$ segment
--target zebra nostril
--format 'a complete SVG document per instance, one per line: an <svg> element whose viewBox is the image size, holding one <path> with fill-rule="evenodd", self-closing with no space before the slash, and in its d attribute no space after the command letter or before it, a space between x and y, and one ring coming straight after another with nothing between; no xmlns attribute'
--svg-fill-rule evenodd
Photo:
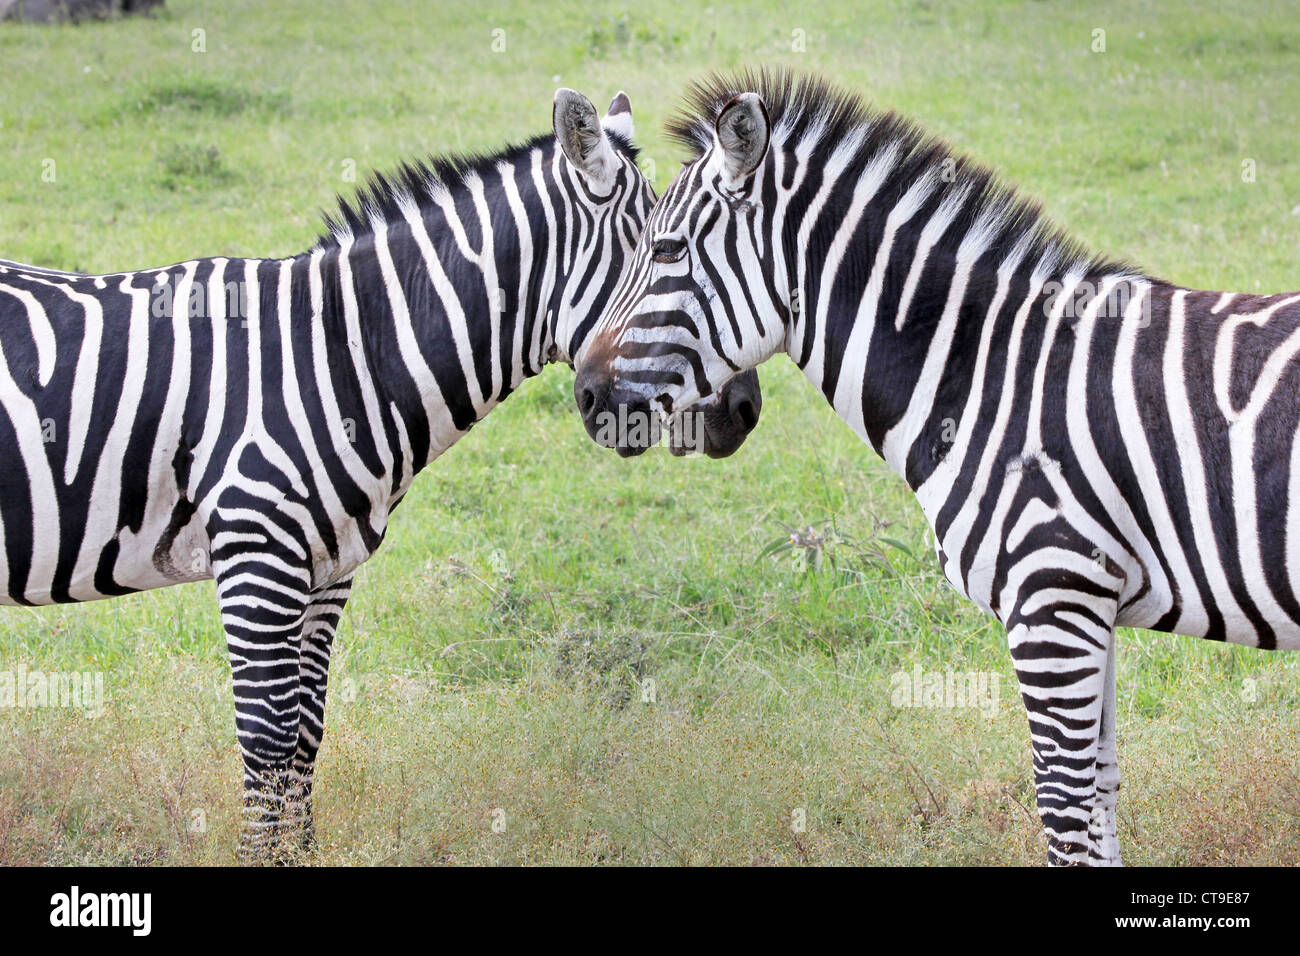
<svg viewBox="0 0 1300 956"><path fill-rule="evenodd" d="M745 431L750 431L756 426L758 418L758 414L752 402L748 400L742 400L734 406L733 411L736 417L740 422Z"/></svg>
<svg viewBox="0 0 1300 956"><path fill-rule="evenodd" d="M580 400L580 408L582 415L589 416L595 404L596 398L595 392L590 388L586 388L582 390Z"/></svg>

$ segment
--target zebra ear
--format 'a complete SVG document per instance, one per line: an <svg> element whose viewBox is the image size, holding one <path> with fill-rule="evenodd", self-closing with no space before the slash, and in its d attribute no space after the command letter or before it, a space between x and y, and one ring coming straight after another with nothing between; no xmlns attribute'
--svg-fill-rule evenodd
<svg viewBox="0 0 1300 956"><path fill-rule="evenodd" d="M748 92L734 97L723 107L715 123L715 136L723 158L723 186L732 191L743 185L745 179L757 169L765 157L770 139L770 120L764 101L756 93Z"/></svg>
<svg viewBox="0 0 1300 956"><path fill-rule="evenodd" d="M631 109L630 100L625 92L621 91L612 99L607 115L602 119L602 126L607 130L617 133L630 143L634 134L634 127Z"/></svg>
<svg viewBox="0 0 1300 956"><path fill-rule="evenodd" d="M565 155L572 164L590 178L602 184L612 179L617 168L617 163L613 150L605 136L595 107L585 96L571 89L563 88L556 91L553 113L554 130L559 144Z"/></svg>

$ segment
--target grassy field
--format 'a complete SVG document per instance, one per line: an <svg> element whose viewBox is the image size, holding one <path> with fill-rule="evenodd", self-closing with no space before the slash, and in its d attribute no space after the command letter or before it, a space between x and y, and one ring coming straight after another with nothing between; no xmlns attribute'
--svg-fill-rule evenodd
<svg viewBox="0 0 1300 956"><path fill-rule="evenodd" d="M523 389L417 481L378 556L363 568L338 641L318 787L319 863L1039 864L1046 856L1034 809L1027 732L1001 630L944 584L912 496L781 359L764 368L765 417L743 452L726 462L677 461L660 452L625 462L588 441L573 407L569 370L553 367ZM1300 28L1291 1L1122 4L927 2L725 5L642 3L171 3L158 18L64 28L0 25L0 256L86 272L155 265L199 255L286 255L308 247L345 176L432 151L489 149L548 127L553 88L568 84L601 101L626 88L661 188L680 158L658 132L685 79L706 69L764 62L817 70L912 114L1017 181L1083 240L1188 286L1273 291L1300 288ZM0 670L102 671L108 706L94 718L72 708L0 709L0 863L230 863L240 794L228 670L210 584L51 610L0 607ZM1300 863L1300 658L1125 631L1119 656L1120 837L1130 864ZM896 675L917 671L985 679L983 707L895 707ZM762 552L790 528L833 521L840 538L813 568Z"/></svg>

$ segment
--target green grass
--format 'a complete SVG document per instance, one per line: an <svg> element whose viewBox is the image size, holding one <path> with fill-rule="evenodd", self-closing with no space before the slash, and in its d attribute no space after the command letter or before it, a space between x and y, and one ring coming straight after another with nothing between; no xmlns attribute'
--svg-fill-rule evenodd
<svg viewBox="0 0 1300 956"><path fill-rule="evenodd" d="M322 863L1040 863L1044 854L1033 805L1026 729L1000 629L943 583L912 496L781 359L764 369L764 421L742 452L726 462L678 461L659 453L624 462L591 444L573 411L568 370L548 369L418 479L378 556L362 569L338 642L317 795ZM658 132L686 78L707 69L768 62L821 71L915 116L1019 183L1083 240L1188 286L1280 291L1300 286L1300 157L1294 145L1300 29L1287 2L1116 5L1086 13L1071 3L833 2L753 11L669 3L453 4L173 3L158 18L69 27L0 26L5 85L0 117L0 256L87 272L157 265L196 255L281 255L307 248L353 161L359 175L429 151L489 149L547 127L553 87L568 84L602 100L626 88L661 188L680 158ZM95 719L65 708L0 710L0 863L230 862L240 779L223 645L210 584L85 606L0 610L0 667L104 672L109 706ZM1121 837L1129 863L1296 863L1300 818L1300 658L1125 631L1120 654ZM997 710L892 706L891 675L923 667L998 679ZM763 551L788 528L833 520L843 540L815 572ZM1106 29L1106 53L1091 52L1095 28ZM191 52L195 28L205 30L206 53ZM1244 159L1255 160L1255 183L1241 181ZM506 51L493 53L493 29L505 30Z"/></svg>

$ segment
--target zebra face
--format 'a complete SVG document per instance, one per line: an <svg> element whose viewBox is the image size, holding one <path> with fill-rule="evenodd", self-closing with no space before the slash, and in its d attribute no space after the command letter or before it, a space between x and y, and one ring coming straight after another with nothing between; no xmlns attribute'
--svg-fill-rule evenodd
<svg viewBox="0 0 1300 956"><path fill-rule="evenodd" d="M578 356L575 393L590 436L603 445L601 424L611 417L653 413L667 418L696 406L744 407L744 395L758 388L752 369L784 347L789 298L775 286L769 209L774 182L764 173L771 128L764 103L756 94L746 93L731 100L717 116L713 147L685 166L654 208L606 312ZM748 410L756 421L757 403Z"/></svg>
<svg viewBox="0 0 1300 956"><path fill-rule="evenodd" d="M632 128L630 109L623 93L616 97L606 117L599 121L589 100L574 91L563 89L556 93L554 123L557 141L569 166L578 173L580 188L571 193L584 208L574 221L591 229L576 229L575 266L568 271L557 324L557 341L565 356L580 354L626 270L654 201L653 191L626 151L605 133L614 132L625 143L631 140ZM671 409L664 409L668 447L675 456L696 451L717 459L736 452L757 422L762 400L756 373L750 372L725 385L719 393L721 399L705 408L671 414ZM659 443L661 418L647 406L627 407L602 421L598 441L616 449L624 456L639 454ZM589 429L594 426L593 399L575 391Z"/></svg>
<svg viewBox="0 0 1300 956"><path fill-rule="evenodd" d="M549 307L555 318L556 358L568 362L597 322L642 231L654 201L654 193L635 161L632 113L627 95L621 92L615 96L603 120L589 100L577 91L562 88L554 95L553 126L559 148L555 168L554 208L544 213L556 219L555 228L562 241Z"/></svg>

